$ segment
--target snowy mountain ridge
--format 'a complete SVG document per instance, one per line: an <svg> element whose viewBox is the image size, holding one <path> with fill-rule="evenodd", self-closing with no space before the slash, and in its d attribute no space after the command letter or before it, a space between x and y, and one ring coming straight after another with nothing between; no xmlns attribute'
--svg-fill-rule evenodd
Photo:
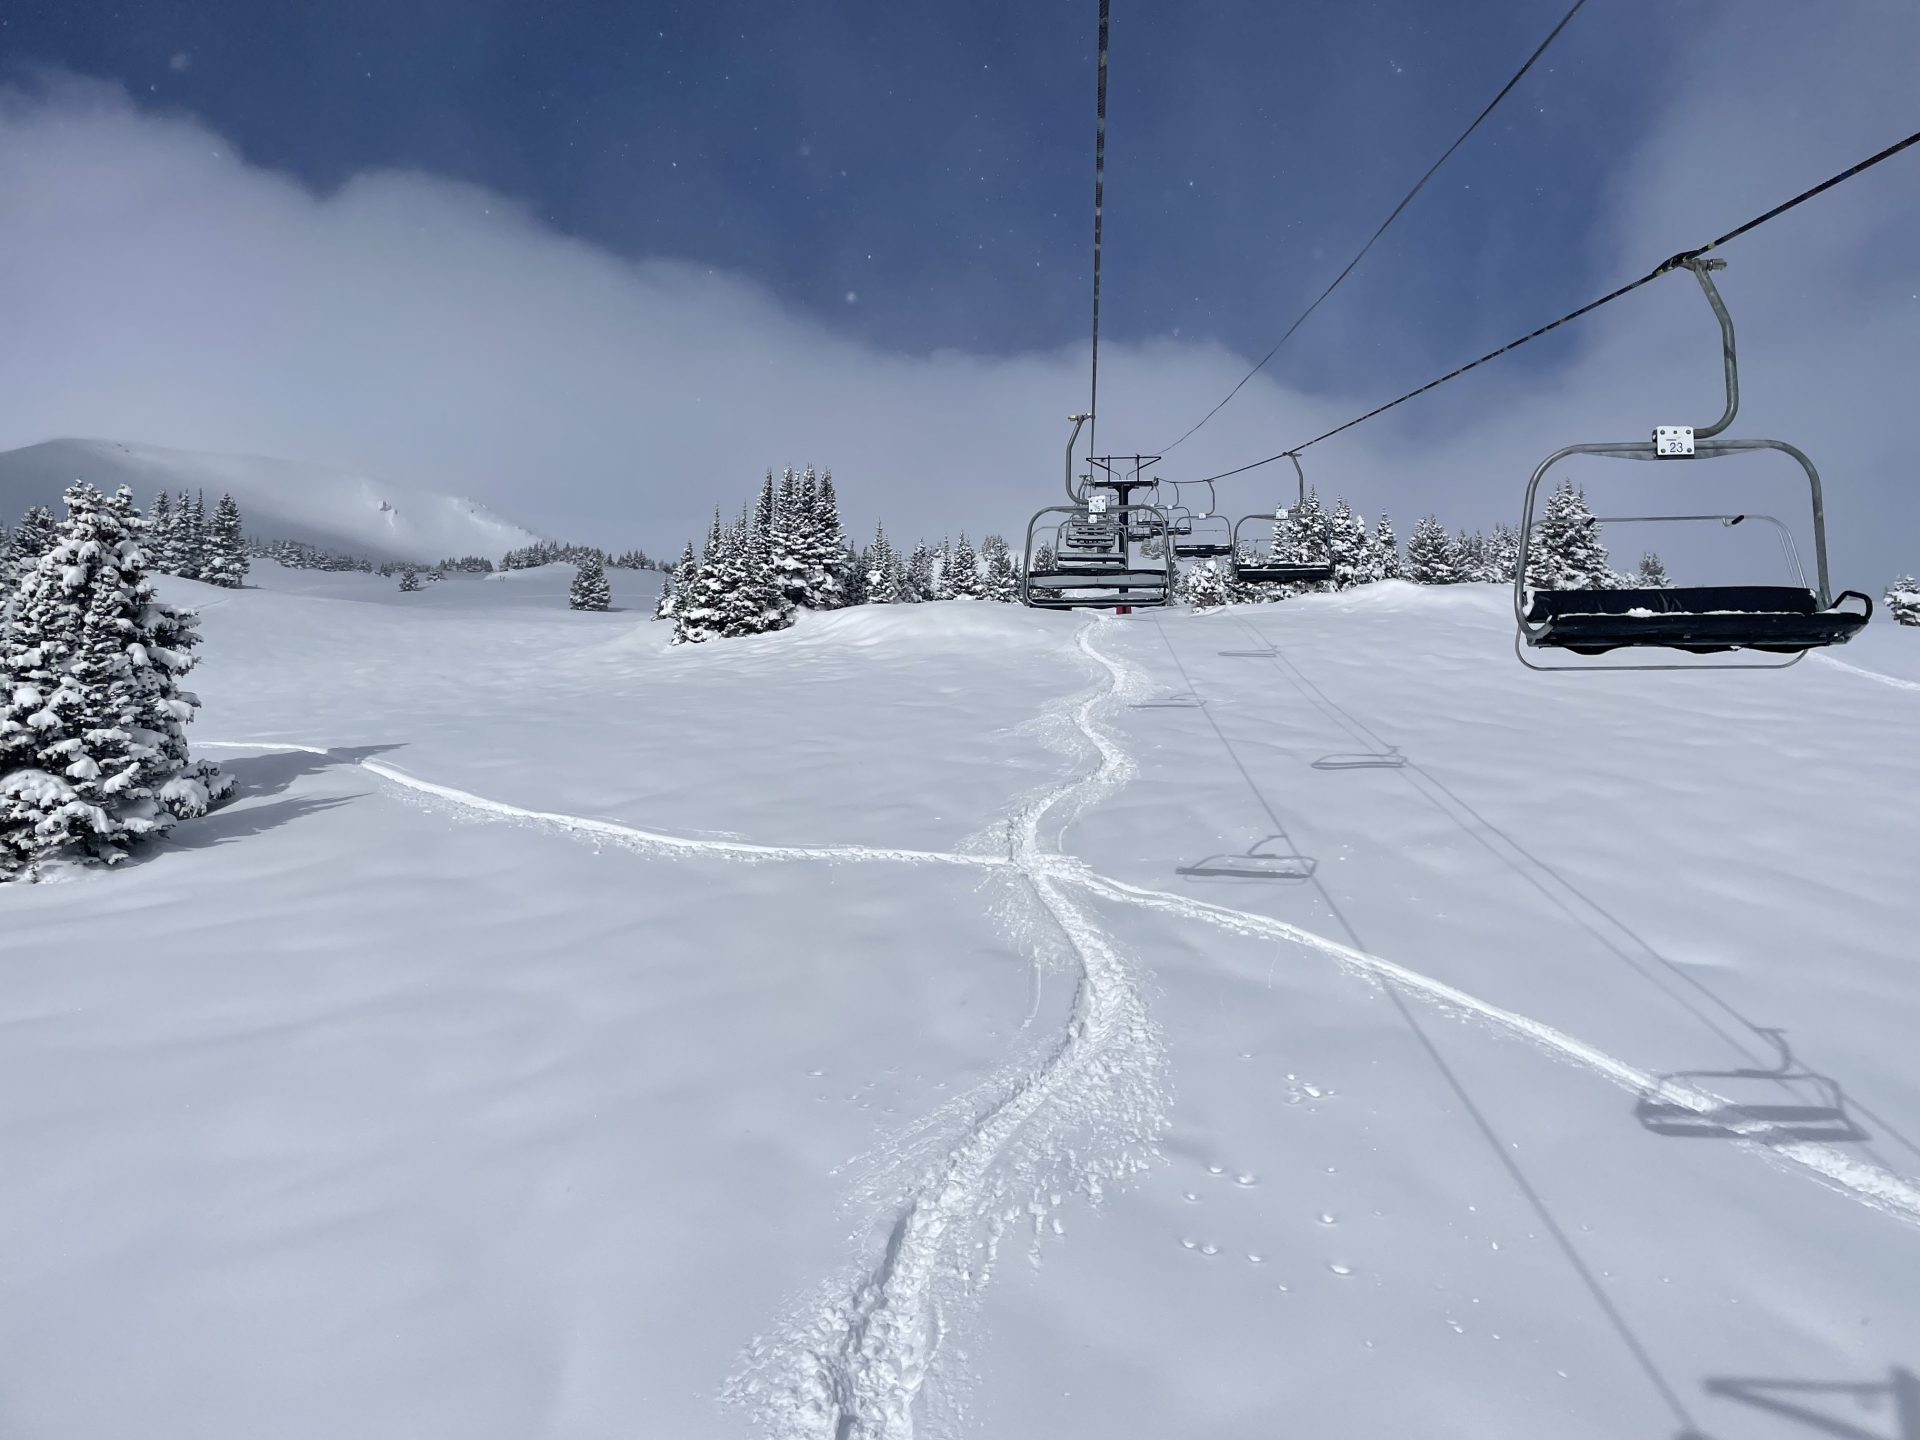
<svg viewBox="0 0 1920 1440"><path fill-rule="evenodd" d="M473 553L493 557L542 538L469 499L429 492L325 465L269 457L188 451L108 440L63 438L0 453L0 514L13 518L35 503L56 507L61 491L78 478L106 491L128 484L144 508L158 490L205 490L210 499L231 492L239 503L249 537L287 539L376 560L436 560Z"/></svg>

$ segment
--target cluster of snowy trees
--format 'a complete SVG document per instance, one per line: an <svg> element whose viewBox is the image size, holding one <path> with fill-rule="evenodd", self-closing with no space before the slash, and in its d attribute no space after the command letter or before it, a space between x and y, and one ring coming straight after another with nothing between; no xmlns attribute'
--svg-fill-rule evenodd
<svg viewBox="0 0 1920 1440"><path fill-rule="evenodd" d="M1516 528L1496 524L1492 536L1462 530L1452 533L1431 513L1415 525L1402 556L1390 519L1383 514L1371 530L1342 498L1330 511L1310 492L1303 503L1275 522L1268 548L1243 547L1241 559L1331 563L1332 579L1309 585L1251 585L1232 580L1227 571L1211 562L1188 571L1181 582L1188 603L1201 607L1237 600L1272 600L1307 591L1342 590L1384 579L1405 579L1417 584L1512 583L1519 563L1520 537ZM1671 582L1658 555L1646 553L1632 576L1614 572L1596 520L1582 493L1565 481L1543 507L1528 549L1529 584L1551 588L1667 588Z"/></svg>
<svg viewBox="0 0 1920 1440"><path fill-rule="evenodd" d="M374 573L374 562L367 557L342 554L300 541L249 538L246 542L246 553L253 558L271 560L289 569L304 569L328 572L349 572Z"/></svg>
<svg viewBox="0 0 1920 1440"><path fill-rule="evenodd" d="M0 881L34 874L43 859L66 852L112 863L139 842L163 834L178 820L197 816L231 793L233 782L210 763L192 761L183 731L199 701L181 686L199 639L194 616L159 599L151 577L168 538L158 514L143 517L126 488L109 497L82 481L65 491L66 518L56 523L40 508L8 536L4 591L0 593Z"/></svg>
<svg viewBox="0 0 1920 1440"><path fill-rule="evenodd" d="M639 570L662 568L661 564L648 556L644 550L635 548L617 554L598 547L555 541L539 541L532 545L508 551L499 566L504 570L529 569L560 563L581 564L590 557L597 560L604 568Z"/></svg>
<svg viewBox="0 0 1920 1440"><path fill-rule="evenodd" d="M1900 624L1920 627L1920 581L1909 575L1897 578L1889 587L1884 598L1885 607Z"/></svg>
<svg viewBox="0 0 1920 1440"><path fill-rule="evenodd" d="M826 610L866 604L903 604L968 597L1009 603L1018 600L1019 562L1001 536L988 536L977 550L963 533L957 543L919 544L905 552L878 527L870 543L857 549L845 538L831 472L785 470L777 482L769 471L756 501L728 524L717 511L703 549L688 543L679 561L668 569L656 617L674 623L674 644L761 633L790 626L798 609Z"/></svg>
<svg viewBox="0 0 1920 1440"><path fill-rule="evenodd" d="M240 588L248 571L248 545L243 535L240 509L231 494L221 496L209 518L202 493L181 491L176 498L163 491L157 495L146 519L148 563L156 571L228 588Z"/></svg>

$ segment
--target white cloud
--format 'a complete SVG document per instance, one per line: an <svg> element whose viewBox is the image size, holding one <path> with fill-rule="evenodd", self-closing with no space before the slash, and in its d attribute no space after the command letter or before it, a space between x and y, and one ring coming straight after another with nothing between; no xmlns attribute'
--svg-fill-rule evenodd
<svg viewBox="0 0 1920 1440"><path fill-rule="evenodd" d="M1058 496L1065 414L1086 401L1085 345L1020 356L894 355L844 337L746 282L690 264L626 261L548 230L499 196L419 174L369 173L324 196L242 162L224 140L191 120L139 113L117 90L62 78L27 91L0 91L0 447L72 433L302 457L468 494L540 529L676 548L719 503L731 510L768 465L830 464L858 526L881 514L898 534L1021 529L1028 513ZM1733 248L1724 287L1740 324L1747 400L1737 430L1798 440L1827 470L1838 579L1872 584L1920 563L1910 392L1920 368L1919 154L1911 154ZM1658 420L1705 418L1717 408L1710 318L1684 276L1667 278L1586 324L1569 343L1537 347L1311 453L1320 488L1396 514L1402 534L1424 509L1475 527L1510 517L1536 458L1569 439L1635 438ZM1887 142L1911 116L1896 40L1920 41L1920 23L1887 7L1868 19L1824 14L1758 40L1733 19L1702 39L1702 65L1621 172L1617 233L1587 239L1623 276ZM1101 447L1166 443L1221 395L1247 362L1216 347L1172 339L1103 353ZM1257 456L1367 407L1380 395L1300 397L1260 377L1165 469L1187 475ZM1802 85L1786 106L1740 80L1778 69L1789 51ZM1222 494L1224 509L1266 509L1281 478L1271 470ZM1673 496L1677 481L1663 466L1638 489Z"/></svg>

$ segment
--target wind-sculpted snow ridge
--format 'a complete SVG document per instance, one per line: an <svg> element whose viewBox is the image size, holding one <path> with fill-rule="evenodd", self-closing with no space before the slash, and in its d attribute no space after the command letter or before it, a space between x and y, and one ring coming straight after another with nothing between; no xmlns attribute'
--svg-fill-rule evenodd
<svg viewBox="0 0 1920 1440"><path fill-rule="evenodd" d="M1136 968L1067 893L1076 868L1043 841L1043 829L1056 841L1074 819L1128 781L1134 763L1097 723L1099 711L1140 690L1139 678L1098 651L1089 625L1078 634L1079 650L1106 673L1091 694L1052 708L1038 724L1050 743L1094 767L1017 803L1011 817L968 842L978 852L997 846L1009 856L1014 874L1001 874L997 915L1012 938L1044 969L1051 951L1069 959L1077 978L1064 1034L912 1129L899 1157L926 1154L928 1137L945 1135L946 1145L893 1192L896 1216L879 1260L822 1292L772 1338L754 1342L727 1395L753 1408L765 1433L788 1440L908 1440L924 1416L957 1409L961 1377L941 1358L951 1330L988 1282L1005 1228L1028 1217L1036 1236L1064 1229L1054 1209L1075 1190L1097 1199L1103 1184L1147 1166L1165 1122L1162 1049L1147 1013Z"/></svg>
<svg viewBox="0 0 1920 1440"><path fill-rule="evenodd" d="M1084 870L1062 878L1108 898L1202 921L1243 935L1292 942L1323 953L1351 972L1390 985L1456 1015L1484 1020L1554 1055L1584 1067L1631 1093L1714 1117L1712 1122L1767 1158L1812 1175L1822 1183L1898 1220L1920 1224L1920 1186L1830 1145L1796 1139L1779 1126L1743 1113L1733 1102L1697 1086L1647 1073L1547 1024L1499 1007L1429 976L1275 918L1229 909L1175 894L1143 889Z"/></svg>
<svg viewBox="0 0 1920 1440"><path fill-rule="evenodd" d="M528 809L413 776L397 768L372 759L359 759L349 762L403 789L451 805L485 820L527 823L646 852L712 856L753 861L877 861L913 864L941 864L972 868L1009 868L1014 863L1006 856L853 845L777 846L730 840L688 838L594 818ZM195 741L202 748L244 749L331 757L335 753L322 748L281 742L255 741Z"/></svg>
<svg viewBox="0 0 1920 1440"><path fill-rule="evenodd" d="M1901 690L1920 692L1920 682L1910 681L1858 666L1823 653L1815 653L1815 659L1833 667Z"/></svg>

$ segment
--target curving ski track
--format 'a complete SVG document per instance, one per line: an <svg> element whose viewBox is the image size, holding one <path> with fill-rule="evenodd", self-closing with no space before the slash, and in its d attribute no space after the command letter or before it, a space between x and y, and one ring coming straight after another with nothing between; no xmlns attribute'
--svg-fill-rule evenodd
<svg viewBox="0 0 1920 1440"><path fill-rule="evenodd" d="M1050 1211L1071 1190L1097 1197L1104 1181L1142 1169L1165 1122L1162 1053L1134 965L1069 892L1155 910L1252 938L1288 942L1318 952L1357 976L1389 985L1452 1016L1484 1022L1628 1091L1715 1115L1751 1151L1898 1220L1920 1224L1920 1186L1826 1144L1793 1139L1763 1120L1729 1120L1729 1101L1710 1092L1653 1075L1559 1030L1413 970L1276 918L1140 887L1102 875L1060 849L1071 822L1132 779L1135 762L1098 722L1100 711L1144 691L1144 677L1094 646L1095 620L1078 630L1076 648L1103 675L1090 693L1050 706L1039 722L1051 743L1093 767L1043 789L956 852L855 845L778 845L685 837L615 822L517 806L426 780L374 759L350 761L397 788L487 821L520 823L651 854L777 861L937 864L973 869L1005 887L1001 917L1041 970L1051 937L1078 973L1064 1034L914 1126L892 1152L895 1162L921 1161L917 1175L873 1186L889 1195L892 1215L880 1257L826 1288L768 1339L754 1341L726 1396L751 1408L767 1434L782 1440L911 1440L924 1395L942 1379L941 1352L957 1316L984 1288L1006 1225L1028 1216L1038 1236ZM201 741L201 747L336 756L324 748L270 741ZM1906 690L1920 686L1831 660L1840 667Z"/></svg>

